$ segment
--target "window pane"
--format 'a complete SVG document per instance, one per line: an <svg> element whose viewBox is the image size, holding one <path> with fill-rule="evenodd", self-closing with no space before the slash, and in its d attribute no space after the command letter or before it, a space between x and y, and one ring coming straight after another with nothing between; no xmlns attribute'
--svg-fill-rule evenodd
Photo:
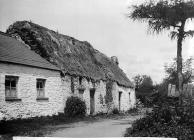
<svg viewBox="0 0 194 140"><path fill-rule="evenodd" d="M10 90L11 89L7 88L5 90L5 97L10 97L11 95Z"/></svg>
<svg viewBox="0 0 194 140"><path fill-rule="evenodd" d="M9 80L5 80L5 86L9 87L10 86L10 82L12 81Z"/></svg>
<svg viewBox="0 0 194 140"><path fill-rule="evenodd" d="M37 97L45 97L44 86L45 88L45 79L37 79L37 85L36 83L37 91Z"/></svg>
<svg viewBox="0 0 194 140"><path fill-rule="evenodd" d="M41 82L37 81L36 88L40 88L40 83Z"/></svg>
<svg viewBox="0 0 194 140"><path fill-rule="evenodd" d="M13 97L11 98L15 97L13 98L17 97L17 89L16 91L17 87L16 89L18 77L16 76L6 76L5 79L5 97Z"/></svg>
<svg viewBox="0 0 194 140"><path fill-rule="evenodd" d="M40 88L43 88L43 82L41 80L40 82L39 85L40 83Z"/></svg>
<svg viewBox="0 0 194 140"><path fill-rule="evenodd" d="M11 97L16 97L16 88L11 88Z"/></svg>
<svg viewBox="0 0 194 140"><path fill-rule="evenodd" d="M11 87L16 87L16 79L13 79L11 82Z"/></svg>

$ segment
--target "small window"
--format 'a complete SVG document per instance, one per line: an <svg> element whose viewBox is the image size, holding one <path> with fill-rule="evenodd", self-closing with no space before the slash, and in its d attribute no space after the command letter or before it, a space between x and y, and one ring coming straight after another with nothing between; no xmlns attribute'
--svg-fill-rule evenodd
<svg viewBox="0 0 194 140"><path fill-rule="evenodd" d="M37 98L44 98L45 96L45 84L46 80L44 79L37 79L36 85L37 91Z"/></svg>
<svg viewBox="0 0 194 140"><path fill-rule="evenodd" d="M5 79L5 97L8 98L17 98L17 87L18 77L16 76L6 76Z"/></svg>

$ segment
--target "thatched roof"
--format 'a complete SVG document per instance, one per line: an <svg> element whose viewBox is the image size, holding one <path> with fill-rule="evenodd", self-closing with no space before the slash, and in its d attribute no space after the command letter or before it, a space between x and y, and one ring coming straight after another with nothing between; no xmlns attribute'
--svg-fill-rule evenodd
<svg viewBox="0 0 194 140"><path fill-rule="evenodd" d="M67 73L71 75L81 76L93 79L94 80L105 80L109 79L115 81L120 85L128 87L133 87L133 85L126 75L116 64L112 62L110 58L105 55L92 47L88 42L84 41L80 41L68 36L60 34L51 30L28 21L19 21L16 22L8 28L7 33L23 41L33 50L47 60L58 67L65 74Z"/></svg>

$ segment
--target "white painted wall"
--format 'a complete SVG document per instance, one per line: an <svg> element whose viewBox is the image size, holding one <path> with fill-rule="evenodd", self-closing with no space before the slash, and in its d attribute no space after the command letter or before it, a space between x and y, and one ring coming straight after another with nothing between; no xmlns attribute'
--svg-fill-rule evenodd
<svg viewBox="0 0 194 140"><path fill-rule="evenodd" d="M10 64L6 64L0 63L0 111L6 119L21 118L25 118L39 116L45 116L50 115L57 114L60 109L62 105L63 100L63 95L62 93L60 73L59 71L53 71L49 70L30 67L19 65ZM18 98L22 100L20 101L5 101L5 76L8 75L19 76L18 85ZM41 78L46 79L45 90L46 97L50 98L49 99L48 101L38 101L36 100L37 96L36 85L36 78Z"/></svg>
<svg viewBox="0 0 194 140"><path fill-rule="evenodd" d="M0 121L4 116L6 119L21 118L26 118L38 116L44 116L56 114L59 112L64 112L65 104L68 97L73 96L79 96L79 77L74 78L74 93L72 93L71 88L71 78L68 74L61 78L59 71L55 71L19 65L0 63ZM83 95L83 99L86 103L87 111L87 115L91 114L90 113L90 89L95 88L95 110L94 114L102 112L104 113L108 111L107 106L105 103L106 87L106 81L100 80L92 84L91 80L87 80L86 78L82 78L82 85L85 89ZM114 107L118 108L118 100L119 92L122 91L121 104L121 110L124 111L134 107L136 101L135 94L135 90L131 88L127 88L120 86L114 81L112 90L113 100L113 109ZM8 75L19 76L18 85L18 97L23 101L5 101L5 76ZM37 95L36 90L36 78L41 78L46 79L45 91L46 95L49 99L48 101L37 101L36 99ZM100 102L100 97L103 97L103 102Z"/></svg>

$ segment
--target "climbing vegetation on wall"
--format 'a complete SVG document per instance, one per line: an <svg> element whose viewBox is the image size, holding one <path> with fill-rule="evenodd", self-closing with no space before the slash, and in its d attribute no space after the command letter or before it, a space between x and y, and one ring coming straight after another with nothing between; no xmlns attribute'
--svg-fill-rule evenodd
<svg viewBox="0 0 194 140"><path fill-rule="evenodd" d="M100 104L104 104L103 97L101 93L99 97L100 101Z"/></svg>
<svg viewBox="0 0 194 140"><path fill-rule="evenodd" d="M105 102L107 104L111 103L113 100L112 93L113 81L110 81L110 80L106 82L106 89Z"/></svg>

